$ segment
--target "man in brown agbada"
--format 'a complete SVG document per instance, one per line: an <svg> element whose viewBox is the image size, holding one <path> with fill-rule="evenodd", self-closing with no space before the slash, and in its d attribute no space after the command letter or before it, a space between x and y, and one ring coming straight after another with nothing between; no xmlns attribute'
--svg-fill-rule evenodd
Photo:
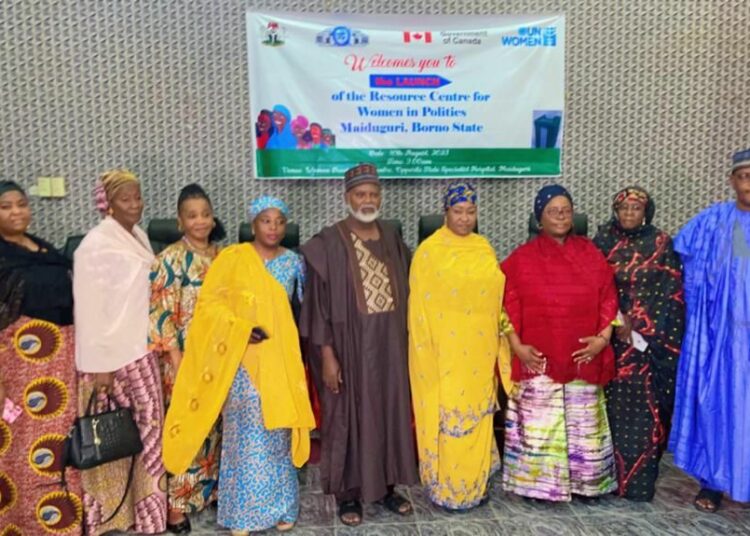
<svg viewBox="0 0 750 536"><path fill-rule="evenodd" d="M358 525L362 520L362 502L382 501L385 507L400 515L412 514L412 505L393 489L395 484L410 485L418 482L412 426L407 353L407 313L409 252L396 230L378 220L382 198L377 169L372 164L359 164L345 173L345 198L349 212L348 217L324 229L301 247L309 270L300 324L301 335L309 341L311 369L319 391L322 409L321 479L324 492L336 495L340 520L347 525Z"/></svg>

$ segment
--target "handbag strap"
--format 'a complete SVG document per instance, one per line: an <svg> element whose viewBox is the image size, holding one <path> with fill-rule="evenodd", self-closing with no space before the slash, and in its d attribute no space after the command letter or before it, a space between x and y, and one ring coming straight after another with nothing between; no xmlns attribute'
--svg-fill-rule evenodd
<svg viewBox="0 0 750 536"><path fill-rule="evenodd" d="M135 461L136 455L132 455L131 460L130 467L127 481L125 489L121 499L118 505L113 512L107 519L100 522L99 525L104 525L116 517L123 505L126 499L133 481ZM69 491L65 475L67 467L64 463L63 465L60 483L64 489L68 500L70 500ZM87 534L88 532L85 520L85 513L83 513L82 522L84 534Z"/></svg>
<svg viewBox="0 0 750 536"><path fill-rule="evenodd" d="M101 525L104 525L114 519L119 512L123 505L126 499L130 489L133 480L134 474L134 470L136 454L131 457L131 462L127 481L124 493L118 505L112 514L105 520L100 522Z"/></svg>
<svg viewBox="0 0 750 536"><path fill-rule="evenodd" d="M95 414L96 410L96 400L98 393L96 387L92 392L86 409L85 416L91 416ZM114 397L110 396L109 392L106 392L107 411L111 411L114 406L114 409L119 409L122 407L120 405Z"/></svg>

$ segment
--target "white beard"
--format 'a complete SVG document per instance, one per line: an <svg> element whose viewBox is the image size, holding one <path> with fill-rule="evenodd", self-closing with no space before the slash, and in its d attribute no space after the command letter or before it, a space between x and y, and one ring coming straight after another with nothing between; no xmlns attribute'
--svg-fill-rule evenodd
<svg viewBox="0 0 750 536"><path fill-rule="evenodd" d="M380 217L380 211L381 210L377 209L372 212L365 213L360 210L354 210L352 206L347 203L347 208L350 215L358 221L362 223L372 223Z"/></svg>

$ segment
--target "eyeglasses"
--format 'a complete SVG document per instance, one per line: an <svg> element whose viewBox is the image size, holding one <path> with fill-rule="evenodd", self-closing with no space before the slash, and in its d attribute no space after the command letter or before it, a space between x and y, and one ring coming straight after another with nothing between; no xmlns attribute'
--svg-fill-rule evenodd
<svg viewBox="0 0 750 536"><path fill-rule="evenodd" d="M572 216L573 212L572 208L567 207L563 208L551 207L544 211L545 214L551 217L557 218L561 216L568 217Z"/></svg>

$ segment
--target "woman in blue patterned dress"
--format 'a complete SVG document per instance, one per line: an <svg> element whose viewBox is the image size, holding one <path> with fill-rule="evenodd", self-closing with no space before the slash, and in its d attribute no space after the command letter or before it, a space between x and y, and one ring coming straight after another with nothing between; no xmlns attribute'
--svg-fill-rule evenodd
<svg viewBox="0 0 750 536"><path fill-rule="evenodd" d="M230 528L235 536L273 527L283 531L291 529L296 521L299 508L299 493L297 473L290 456L290 429L267 430L264 425L259 394L244 367L239 367L223 410L223 441L221 454L218 523ZM291 301L296 288L297 296L301 301L305 275L305 263L300 255L279 245L284 237L288 211L287 205L281 200L266 195L251 202L250 216L255 236L253 245L270 273L286 290ZM253 338L263 337L255 330Z"/></svg>

